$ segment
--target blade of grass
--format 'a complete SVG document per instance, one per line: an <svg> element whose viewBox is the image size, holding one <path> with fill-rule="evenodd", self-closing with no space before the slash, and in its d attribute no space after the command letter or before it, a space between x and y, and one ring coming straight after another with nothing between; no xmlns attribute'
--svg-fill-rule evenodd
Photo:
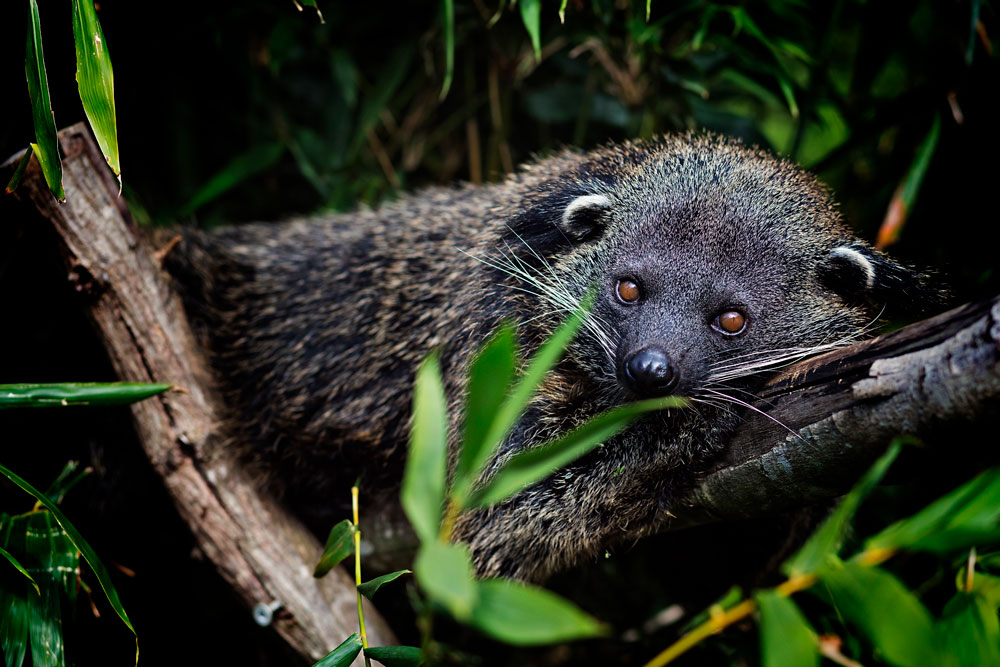
<svg viewBox="0 0 1000 667"><path fill-rule="evenodd" d="M683 407L687 405L686 399L675 397L663 397L639 402L619 407L604 413L579 426L562 437L538 447L521 452L512 457L490 481L470 498L469 505L482 506L494 504L541 480L557 469L564 466L590 451L627 426L644 413L675 407Z"/></svg>
<svg viewBox="0 0 1000 667"><path fill-rule="evenodd" d="M33 153L33 148L29 145L19 161L5 189L5 194L10 194L14 192L20 184L28 164Z"/></svg>
<svg viewBox="0 0 1000 667"><path fill-rule="evenodd" d="M73 0L73 28L77 60L77 71L76 76L81 102L102 153L115 174L120 176L119 151L117 137L113 71L109 53L95 8L93 0Z"/></svg>
<svg viewBox="0 0 1000 667"><path fill-rule="evenodd" d="M454 70L454 0L442 0L442 15L444 27L445 53L445 74L439 99L444 101L449 91L452 83Z"/></svg>
<svg viewBox="0 0 1000 667"><path fill-rule="evenodd" d="M108 406L130 404L150 397L170 389L171 385L163 383L135 383L116 382L112 383L67 383L37 384L29 383L0 385L0 409L24 407L44 407L78 405Z"/></svg>
<svg viewBox="0 0 1000 667"><path fill-rule="evenodd" d="M59 507L29 483L5 467L0 464L0 473L34 498L52 513L53 517L66 532L68 537L79 551L93 572L113 609L131 631L136 633L122 605L117 592L112 583L107 570L90 545L62 512Z"/></svg>
<svg viewBox="0 0 1000 667"><path fill-rule="evenodd" d="M580 308L566 319L555 332L543 344L531 359L526 372L500 407L484 440L486 444L479 456L479 460L485 462L506 437L522 414L547 373L555 364L581 325L593 302L592 292L583 301ZM468 470L468 476L455 482L452 492L452 497L459 508L465 507L472 482L480 475L482 469Z"/></svg>
<svg viewBox="0 0 1000 667"><path fill-rule="evenodd" d="M49 95L42 43L39 12L36 0L30 0L30 12L31 18L26 45L26 55L25 68L34 125L36 143L30 145L39 162L48 187L59 200L66 199L62 184L62 167L59 153L55 122Z"/></svg>

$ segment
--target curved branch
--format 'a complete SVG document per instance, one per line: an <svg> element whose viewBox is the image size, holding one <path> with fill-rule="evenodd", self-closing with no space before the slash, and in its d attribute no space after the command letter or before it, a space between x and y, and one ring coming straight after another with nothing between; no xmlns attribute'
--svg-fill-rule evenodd
<svg viewBox="0 0 1000 667"><path fill-rule="evenodd" d="M339 567L319 581L310 576L322 550L314 535L248 478L232 450L213 431L222 403L212 388L206 360L190 329L178 297L171 289L150 248L137 232L100 153L85 126L80 123L59 133L63 155L65 203L58 203L47 189L36 160L32 159L18 193L28 199L57 232L69 278L81 296L119 377L128 381L169 382L179 389L133 405L133 416L141 444L207 558L250 610L257 604L281 603L271 625L293 651L313 663L357 629L355 582ZM372 645L395 644L391 631L373 607L366 610L366 624Z"/></svg>
<svg viewBox="0 0 1000 667"><path fill-rule="evenodd" d="M744 518L797 507L843 494L893 438L902 434L925 438L974 419L984 422L1000 414L1000 296L983 302L969 304L895 332L798 363L767 383L755 405L794 431L794 435L763 415L751 414L730 445L724 458L702 477L674 511L673 528L717 520Z"/></svg>

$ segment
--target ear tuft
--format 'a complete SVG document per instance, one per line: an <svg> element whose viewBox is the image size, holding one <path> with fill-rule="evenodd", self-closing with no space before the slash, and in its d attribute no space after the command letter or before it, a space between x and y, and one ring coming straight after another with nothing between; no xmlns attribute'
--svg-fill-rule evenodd
<svg viewBox="0 0 1000 667"><path fill-rule="evenodd" d="M830 287L849 300L867 302L877 307L894 307L907 310L909 315L924 312L944 304L947 299L947 293L944 289L934 286L926 275L898 262L889 256L860 243L835 247L830 252L821 273L822 278Z"/></svg>
<svg viewBox="0 0 1000 667"><path fill-rule="evenodd" d="M592 194L577 196L565 208L559 224L560 229L573 240L578 242L586 240L598 235L603 231L605 215L612 205L611 201L606 195Z"/></svg>

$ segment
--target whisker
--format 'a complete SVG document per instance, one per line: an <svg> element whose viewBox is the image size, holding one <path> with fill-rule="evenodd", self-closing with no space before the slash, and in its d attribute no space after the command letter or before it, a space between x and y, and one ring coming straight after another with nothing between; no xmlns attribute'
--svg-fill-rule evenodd
<svg viewBox="0 0 1000 667"><path fill-rule="evenodd" d="M793 430L783 423L766 412L746 402L713 389L705 388L704 390L720 398L754 411L769 419L786 430L792 435L805 443L807 442L801 435Z"/></svg>

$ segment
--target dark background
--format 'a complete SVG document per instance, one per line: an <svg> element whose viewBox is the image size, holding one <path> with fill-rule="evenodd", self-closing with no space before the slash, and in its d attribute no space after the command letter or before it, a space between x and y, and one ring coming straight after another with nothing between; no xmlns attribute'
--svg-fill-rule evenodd
<svg viewBox="0 0 1000 667"><path fill-rule="evenodd" d="M98 11L115 70L117 116L124 194L140 223L212 225L374 205L405 190L459 180L496 181L522 161L567 144L587 148L609 141L691 129L723 132L779 152L818 172L834 191L848 220L863 237L873 241L894 192L907 174L937 115L941 136L900 242L889 252L940 274L959 302L991 296L999 287L995 243L998 148L996 17L986 4L949 0L894 3L853 1L709 3L654 3L648 24L642 3L573 0L561 25L555 3L542 3L542 61L536 62L517 9L504 11L490 28L496 1L456 2L454 75L449 94L441 101L445 36L438 3L321 3L325 24L309 9L299 13L290 0L195 4L160 4L103 0ZM0 461L42 487L73 457L96 467L96 472L66 500L66 510L106 561L130 567L136 576L113 575L140 636L143 664L210 663L281 664L282 657L201 561L137 447L126 409L0 412ZM72 294L48 234L6 201L0 209L0 382L115 379ZM0 61L7 70L0 114L0 157L19 151L34 139L23 68L28 2L8 2L0 14ZM40 2L49 87L58 128L84 119L77 94L70 2ZM577 578L594 591L591 610L598 614L616 600L618 629L638 625L670 599L654 582L619 590L602 570L647 565L653 555L626 552L617 565L600 564ZM66 638L76 664L128 664L133 646L128 634L100 599L101 622L82 605ZM23 512L31 503L7 486L0 490L0 509ZM654 648L605 650L625 662L655 653ZM722 558L711 589L725 588L731 579ZM798 113L792 114L784 89L792 92Z"/></svg>

